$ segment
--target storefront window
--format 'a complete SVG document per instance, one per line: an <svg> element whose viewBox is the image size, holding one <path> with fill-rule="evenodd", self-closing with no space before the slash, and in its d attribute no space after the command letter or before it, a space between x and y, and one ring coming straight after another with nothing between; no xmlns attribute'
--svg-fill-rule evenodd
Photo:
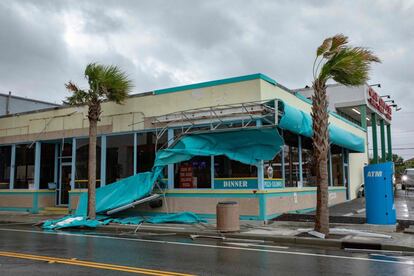
<svg viewBox="0 0 414 276"><path fill-rule="evenodd" d="M309 138L301 136L302 152L302 171L303 183L303 187L315 187L316 185L316 174L313 157L312 142L313 141Z"/></svg>
<svg viewBox="0 0 414 276"><path fill-rule="evenodd" d="M240 178L253 177L257 177L257 166L247 165L237 161L232 160L226 157L227 156L216 156L214 159L215 174L215 178Z"/></svg>
<svg viewBox="0 0 414 276"><path fill-rule="evenodd" d="M47 143L42 143L41 146L41 150L40 179L39 188L42 189L48 189L48 183L52 183L54 182L55 160L55 144Z"/></svg>
<svg viewBox="0 0 414 276"><path fill-rule="evenodd" d="M134 134L126 134L128 135L111 136L107 136L106 165L106 184L110 184L119 180L125 178L134 174L134 162L133 158L134 150Z"/></svg>
<svg viewBox="0 0 414 276"><path fill-rule="evenodd" d="M89 138L83 138L81 139L76 139L76 170L75 189L87 188L88 182L88 170L89 142ZM97 138L96 155L96 186L99 187L100 185L100 179L101 157L101 141L100 137Z"/></svg>
<svg viewBox="0 0 414 276"><path fill-rule="evenodd" d="M174 182L175 188L211 188L211 156L197 156L187 161L179 163L174 165L175 171L175 177Z"/></svg>
<svg viewBox="0 0 414 276"><path fill-rule="evenodd" d="M283 135L285 142L284 150L285 162L285 187L298 187L299 178L299 157L298 140L298 136L285 130Z"/></svg>
<svg viewBox="0 0 414 276"><path fill-rule="evenodd" d="M331 146L332 164L332 174L333 186L344 186L343 167L342 149L334 146L332 148Z"/></svg>
<svg viewBox="0 0 414 276"><path fill-rule="evenodd" d="M0 147L0 189L9 189L10 185L10 173L11 153L11 146L4 146Z"/></svg>
<svg viewBox="0 0 414 276"><path fill-rule="evenodd" d="M16 149L15 172L15 178L14 189L34 189L34 174L35 152L35 145L30 146L30 144L22 144L16 145Z"/></svg>
<svg viewBox="0 0 414 276"><path fill-rule="evenodd" d="M267 179L280 179L283 177L282 168L282 153L279 153L273 160L264 162L264 171L265 175L264 178Z"/></svg>

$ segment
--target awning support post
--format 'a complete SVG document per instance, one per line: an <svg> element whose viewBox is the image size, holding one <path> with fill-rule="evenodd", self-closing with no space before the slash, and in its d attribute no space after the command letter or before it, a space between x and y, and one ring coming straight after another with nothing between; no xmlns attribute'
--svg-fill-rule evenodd
<svg viewBox="0 0 414 276"><path fill-rule="evenodd" d="M37 141L35 144L35 159L34 178L34 189L37 190L39 189L40 185L40 175L41 157L41 142Z"/></svg>
<svg viewBox="0 0 414 276"><path fill-rule="evenodd" d="M384 162L386 161L386 154L385 137L385 128L384 121L382 118L380 121L381 144L381 161Z"/></svg>
<svg viewBox="0 0 414 276"><path fill-rule="evenodd" d="M169 164L168 167L168 189L173 189L174 187L174 164ZM168 147L172 145L174 141L174 129L170 128L168 128L167 135L168 143Z"/></svg>
<svg viewBox="0 0 414 276"><path fill-rule="evenodd" d="M373 161L372 159L373 164L379 163L378 162L378 152L377 133L377 115L376 113L372 113L371 116L371 122L373 146Z"/></svg>
<svg viewBox="0 0 414 276"><path fill-rule="evenodd" d="M260 190L264 190L264 162L265 161L261 160L258 165L257 167L257 171L258 189ZM262 125L262 121L260 120L256 120L256 127L260 128Z"/></svg>
<svg viewBox="0 0 414 276"><path fill-rule="evenodd" d="M391 125L389 124L387 124L387 138L388 154L388 161L393 161L392 152L392 148L391 131Z"/></svg>

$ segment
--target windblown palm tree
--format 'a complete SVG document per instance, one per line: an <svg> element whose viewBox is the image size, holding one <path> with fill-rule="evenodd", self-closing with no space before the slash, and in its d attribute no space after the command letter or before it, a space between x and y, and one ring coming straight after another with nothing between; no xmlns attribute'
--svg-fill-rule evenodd
<svg viewBox="0 0 414 276"><path fill-rule="evenodd" d="M95 219L96 215L96 200L95 196L96 178L96 150L97 124L100 119L101 111L101 103L105 101L113 101L120 105L127 97L132 88L132 81L128 79L127 75L116 66L106 66L94 63L87 65L84 73L89 85L89 89L83 90L72 82L65 84L66 88L73 93L67 100L70 105L88 105L89 133L89 145L88 168L88 218Z"/></svg>
<svg viewBox="0 0 414 276"><path fill-rule="evenodd" d="M373 54L373 52L365 48L359 47L352 47L348 45L348 37L338 34L323 41L322 45L318 47L313 67L313 84L314 94L312 98L313 142L314 155L316 168L317 192L317 205L315 221L315 230L326 235L329 234L328 184L328 177L327 164L329 144L328 131L328 119L329 115L327 110L328 104L326 93L326 82L331 79L347 86L355 86L364 84L368 79L368 74L370 69L370 65L374 62L380 62L379 58Z"/></svg>

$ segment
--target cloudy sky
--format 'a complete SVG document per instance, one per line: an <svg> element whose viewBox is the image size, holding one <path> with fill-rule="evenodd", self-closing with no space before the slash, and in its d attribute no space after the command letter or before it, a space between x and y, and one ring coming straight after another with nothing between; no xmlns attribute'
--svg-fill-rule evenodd
<svg viewBox="0 0 414 276"><path fill-rule="evenodd" d="M383 0L361 1L213 1L179 0L169 1L33 1L0 1L0 93L11 91L15 94L59 103L68 95L63 84L69 80L84 84L82 73L86 64L93 61L117 65L129 73L135 84L135 93L184 84L259 72L266 74L289 88L303 87L311 82L311 68L316 48L325 37L338 33L349 35L352 44L370 47L384 62L372 68L371 83L381 82L382 87L378 91L382 94L391 94L403 109L394 115L393 141L398 153L406 158L414 157L414 104L414 72L413 68L414 62L414 1L391 1Z"/></svg>

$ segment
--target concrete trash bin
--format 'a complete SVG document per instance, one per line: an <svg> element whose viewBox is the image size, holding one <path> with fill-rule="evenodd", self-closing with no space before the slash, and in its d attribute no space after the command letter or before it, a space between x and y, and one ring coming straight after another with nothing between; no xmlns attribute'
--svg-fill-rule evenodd
<svg viewBox="0 0 414 276"><path fill-rule="evenodd" d="M239 210L239 206L237 202L232 202L228 201L230 202L219 202L216 207L217 223L217 231L222 232L233 232L240 231Z"/></svg>

